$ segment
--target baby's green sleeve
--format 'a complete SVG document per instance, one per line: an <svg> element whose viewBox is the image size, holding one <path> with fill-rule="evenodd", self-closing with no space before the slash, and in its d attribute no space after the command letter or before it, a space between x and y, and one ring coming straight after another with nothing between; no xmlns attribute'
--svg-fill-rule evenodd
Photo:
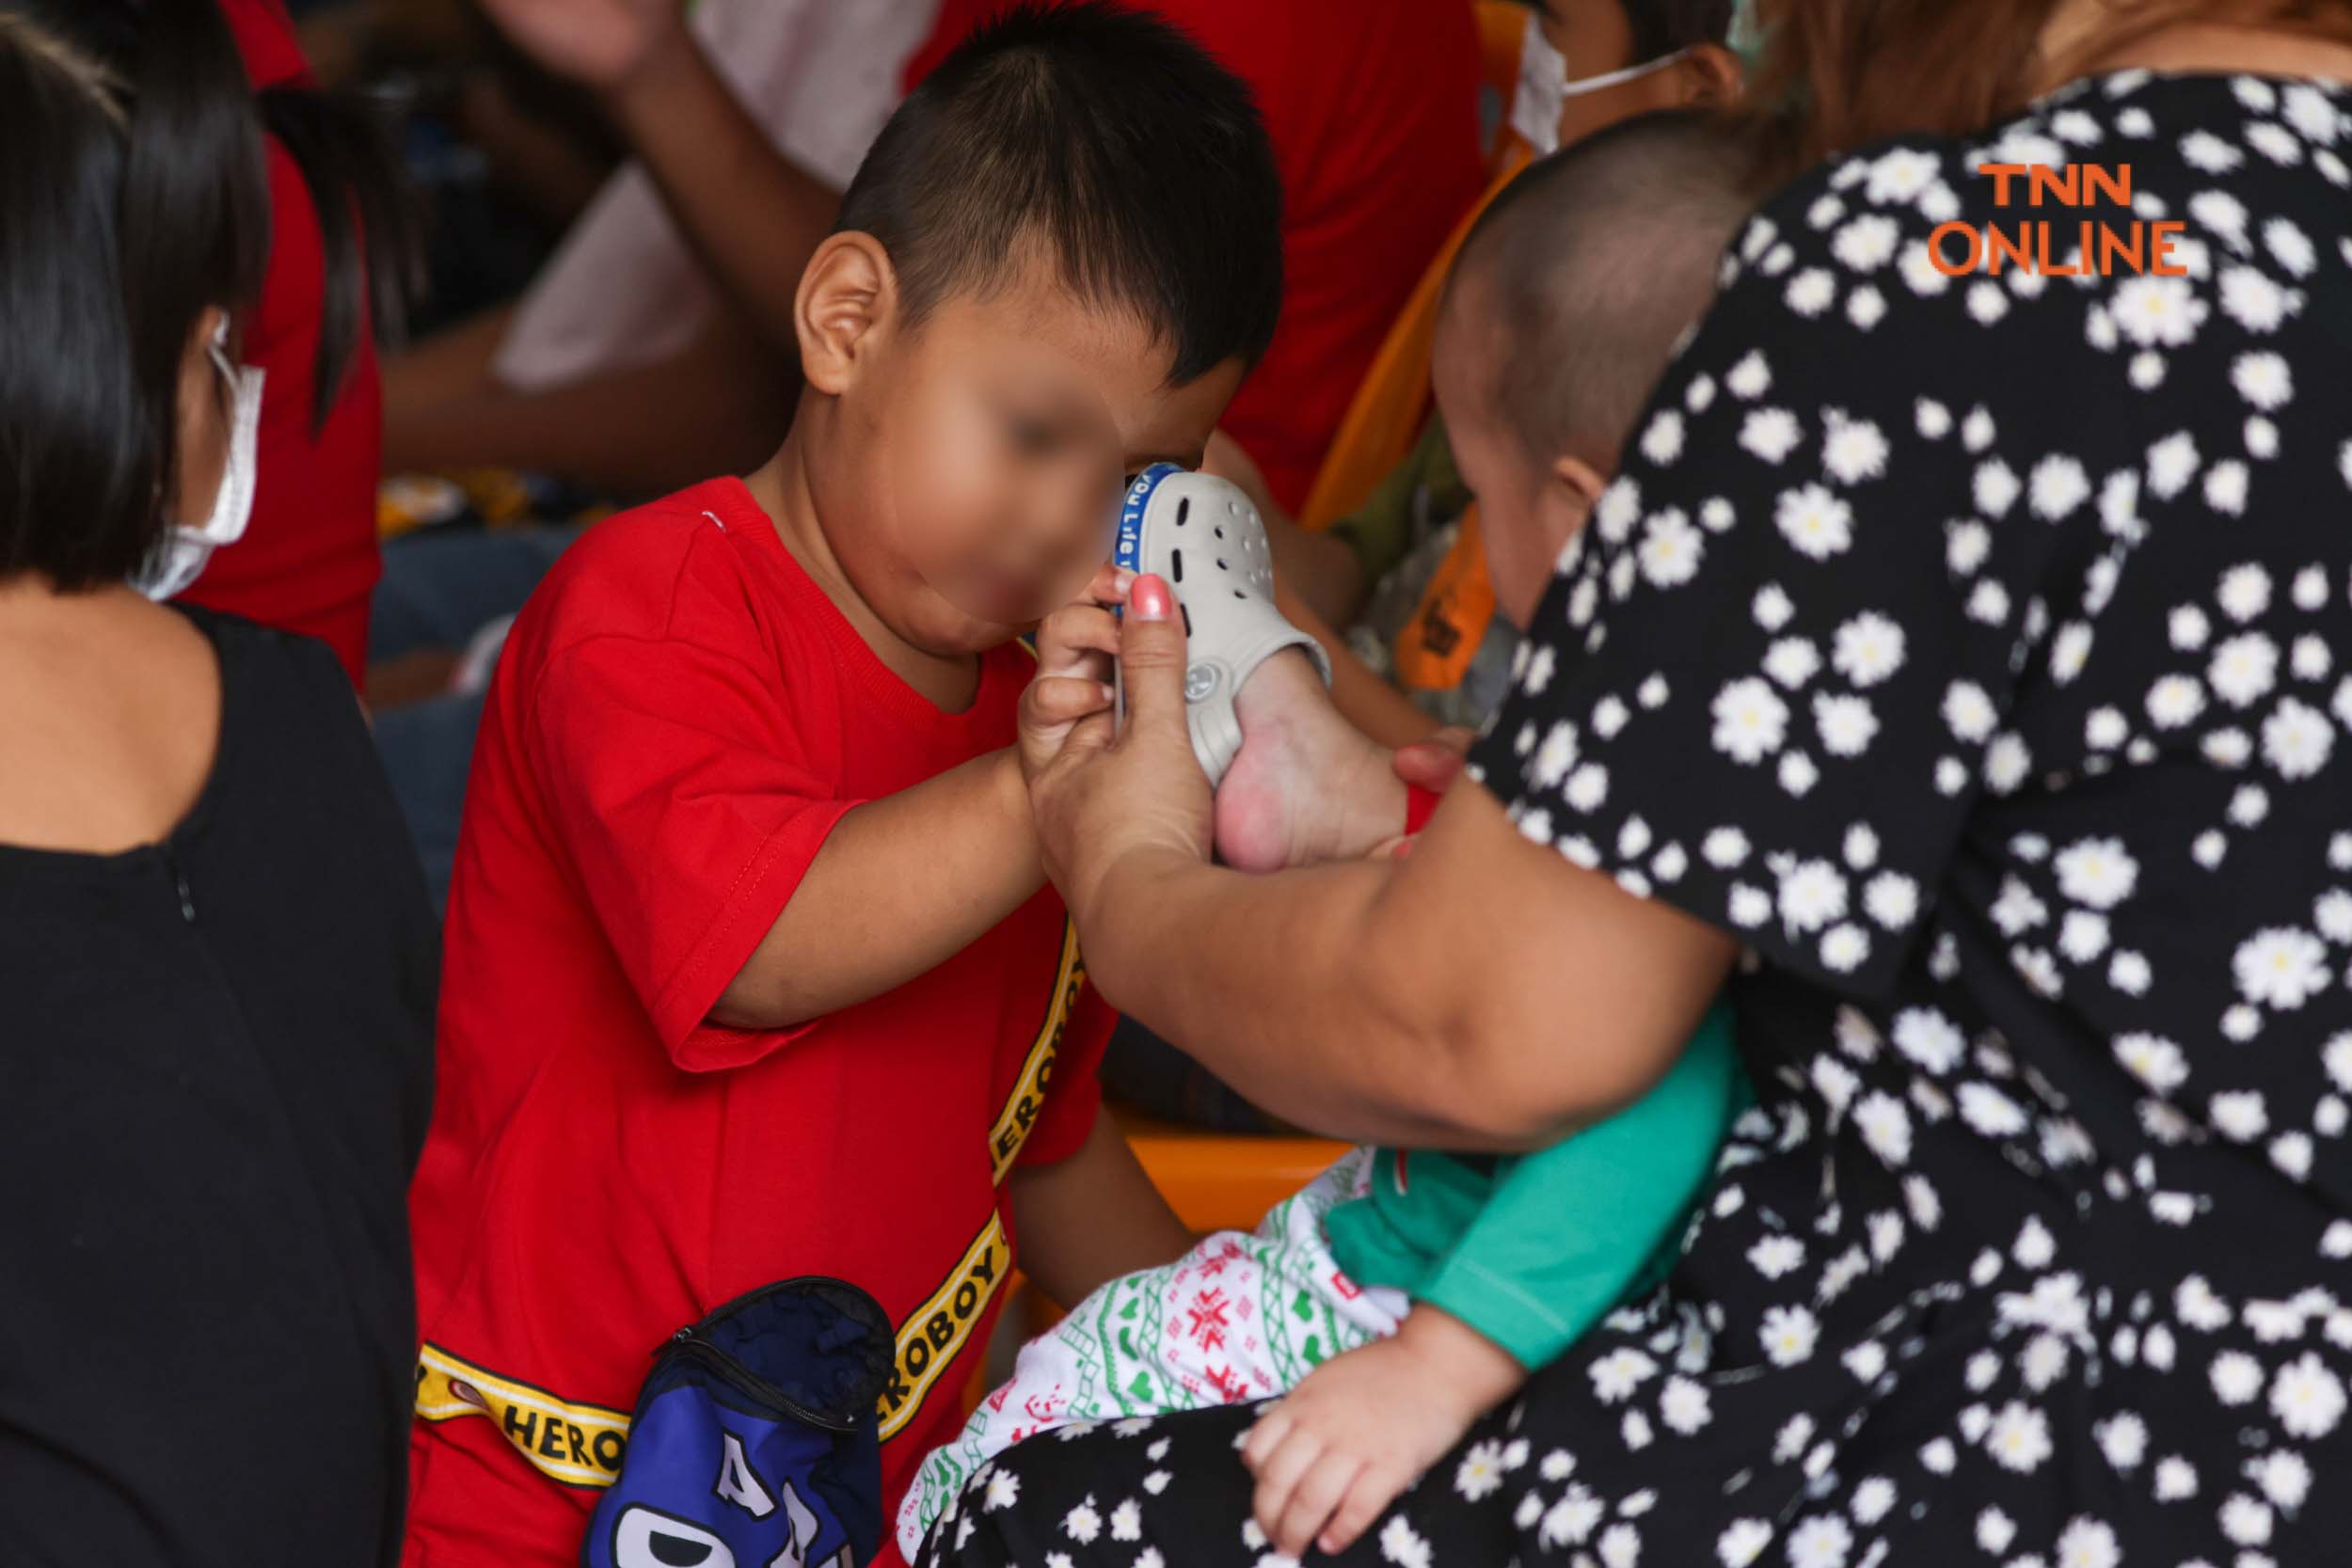
<svg viewBox="0 0 2352 1568"><path fill-rule="evenodd" d="M1733 1044L1728 1011L1720 1002L1708 1015L1667 1076L1636 1104L1545 1149L1500 1162L1488 1198L1456 1245L1430 1270L1413 1295L1477 1328L1532 1370L1550 1361L1627 1296L1662 1248L1678 1241L1681 1224L1710 1175L1728 1123L1746 1103L1748 1089Z"/></svg>

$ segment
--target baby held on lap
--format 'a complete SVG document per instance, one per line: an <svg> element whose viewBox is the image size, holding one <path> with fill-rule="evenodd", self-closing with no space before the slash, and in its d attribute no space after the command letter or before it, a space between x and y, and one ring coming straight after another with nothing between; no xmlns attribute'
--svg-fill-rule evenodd
<svg viewBox="0 0 2352 1568"><path fill-rule="evenodd" d="M1174 1263L1110 1281L1023 1351L1011 1382L981 1402L959 1438L931 1454L901 1505L898 1539L911 1560L928 1530L998 1501L990 1461L1008 1445L1053 1428L1247 1400L1271 1400L1238 1456L1257 1476L1256 1528L1283 1555L1341 1551L1475 1421L1618 1304L1662 1277L1726 1125L1747 1096L1720 1005L1664 1079L1630 1108L1540 1151L1509 1158L1360 1148L1270 1213L1255 1233L1214 1235ZM1434 384L1465 480L1477 494L1498 606L1521 629L1536 617L1558 557L1591 515L1652 385L1711 295L1718 257L1748 209L1741 154L1697 115L1668 114L1634 120L1536 164L1484 214L1457 262L1438 329ZM1216 848L1226 863L1255 872L1372 852L1396 836L1406 804L1391 754L1352 729L1331 706L1310 655L1293 647L1247 671L1233 705L1242 737L1215 794ZM1214 657L1205 599L1190 657Z"/></svg>

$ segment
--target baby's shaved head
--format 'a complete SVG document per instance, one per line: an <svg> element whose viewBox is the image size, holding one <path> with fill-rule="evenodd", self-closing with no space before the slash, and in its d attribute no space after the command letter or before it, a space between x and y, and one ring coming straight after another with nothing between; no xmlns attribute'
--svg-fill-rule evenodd
<svg viewBox="0 0 2352 1568"><path fill-rule="evenodd" d="M1745 178L1752 162L1711 115L1679 109L1634 118L1532 165L1488 206L1466 243L1453 277L1446 309L1459 314L1489 364L1488 409L1513 430L1536 465L1570 453L1607 473L1682 334L1712 299L1720 256L1754 203Z"/></svg>

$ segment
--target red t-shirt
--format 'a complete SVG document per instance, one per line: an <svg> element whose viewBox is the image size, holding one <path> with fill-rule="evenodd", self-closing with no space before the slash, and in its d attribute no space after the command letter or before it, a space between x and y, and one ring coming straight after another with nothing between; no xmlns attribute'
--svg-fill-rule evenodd
<svg viewBox="0 0 2352 1568"><path fill-rule="evenodd" d="M1378 348L1441 245L1484 187L1475 118L1481 69L1472 7L1460 0L1146 0L1149 8L1184 27L1252 88L1264 119L1284 190L1285 302L1277 335L1220 421L1261 467L1277 500L1293 512L1303 504L1332 438ZM932 38L909 62L910 89L983 21L1009 0L945 0Z"/></svg>
<svg viewBox="0 0 2352 1568"><path fill-rule="evenodd" d="M1113 1017L1086 987L1063 906L1049 888L949 961L885 994L794 1030L741 1033L705 1022L844 813L1010 742L1032 657L1014 644L986 654L977 701L947 715L892 673L795 561L744 485L727 478L601 522L556 565L513 628L480 729L447 924L435 1118L411 1194L421 1348L407 1563L422 1566L575 1562L587 1514L618 1465L626 1422L653 1350L675 1329L747 1289L798 1274L834 1275L867 1289L900 1327L898 1379L881 1402L888 1506L930 1449L954 1435L1013 1260L1008 1171L1069 1157L1090 1132L1098 1102L1095 1069Z"/></svg>
<svg viewBox="0 0 2352 1568"><path fill-rule="evenodd" d="M274 237L262 293L244 328L243 361L267 372L257 446L258 483L247 531L235 545L217 550L182 599L326 641L357 685L364 673L371 595L381 570L374 503L381 461L381 391L373 340L364 313L342 390L323 427L312 427L314 372L325 294L325 258L317 212L298 168L284 146L272 136L265 144ZM308 72L281 0L220 0L256 90L304 80Z"/></svg>

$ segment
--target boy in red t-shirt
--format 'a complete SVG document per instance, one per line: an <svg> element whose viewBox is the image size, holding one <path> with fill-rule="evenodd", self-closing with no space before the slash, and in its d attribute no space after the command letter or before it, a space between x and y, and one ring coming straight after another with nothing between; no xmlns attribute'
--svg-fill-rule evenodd
<svg viewBox="0 0 2352 1568"><path fill-rule="evenodd" d="M557 565L516 623L487 701L449 914L436 1119L412 1192L421 1337L407 1560L414 1566L573 1562L588 1513L616 1471L648 1354L675 1330L745 1290L797 1274L835 1275L871 1291L898 1327L896 1370L879 1403L887 1508L925 1452L952 1433L1014 1261L1061 1301L1189 1243L1097 1106L1093 1070L1110 1019L1088 989L1061 903L1043 884L1020 757L1110 698L1093 675L1116 631L1094 611L1048 619L1035 665L1014 635L1061 605L1114 600L1124 587L1104 567L1122 478L1159 459L1192 465L1279 311L1279 182L1248 91L1181 34L1148 16L1081 5L1012 18L977 35L899 109L867 158L796 296L805 392L782 450L748 480L715 480L599 525Z"/></svg>

